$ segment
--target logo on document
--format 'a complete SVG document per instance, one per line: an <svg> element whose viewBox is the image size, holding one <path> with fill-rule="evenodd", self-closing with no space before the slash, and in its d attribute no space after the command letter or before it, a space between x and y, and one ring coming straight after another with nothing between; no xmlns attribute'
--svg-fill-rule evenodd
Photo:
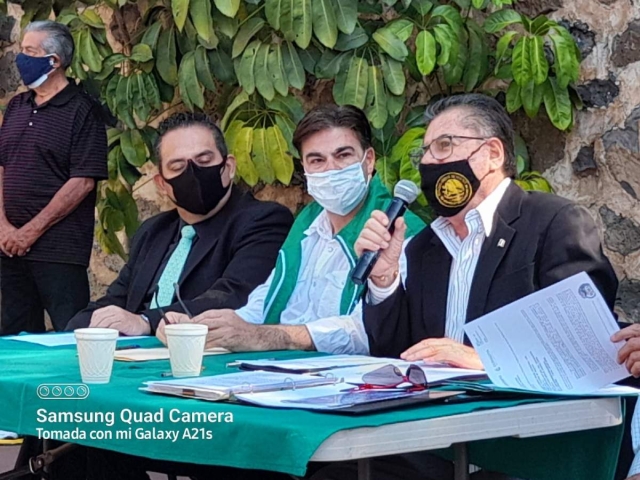
<svg viewBox="0 0 640 480"><path fill-rule="evenodd" d="M578 292L580 296L584 299L591 298L595 298L596 294L594 290L590 284L586 283L584 283L579 287Z"/></svg>
<svg viewBox="0 0 640 480"><path fill-rule="evenodd" d="M37 394L40 399L47 400L78 400L87 398L90 392L88 386L84 384L40 384L37 389Z"/></svg>

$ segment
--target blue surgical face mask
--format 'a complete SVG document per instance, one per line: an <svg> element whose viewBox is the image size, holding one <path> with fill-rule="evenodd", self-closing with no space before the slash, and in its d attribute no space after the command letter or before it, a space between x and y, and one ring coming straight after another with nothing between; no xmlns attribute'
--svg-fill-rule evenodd
<svg viewBox="0 0 640 480"><path fill-rule="evenodd" d="M367 192L369 180L365 175L362 165L366 157L366 151L363 160L340 170L334 170L318 173L306 173L308 193L326 210L335 214L343 216L351 212L363 199Z"/></svg>
<svg viewBox="0 0 640 480"><path fill-rule="evenodd" d="M32 89L40 86L48 79L49 75L55 68L54 66L55 60L51 54L44 57L36 57L27 55L23 53L19 53L16 57L16 64L23 82L27 87Z"/></svg>

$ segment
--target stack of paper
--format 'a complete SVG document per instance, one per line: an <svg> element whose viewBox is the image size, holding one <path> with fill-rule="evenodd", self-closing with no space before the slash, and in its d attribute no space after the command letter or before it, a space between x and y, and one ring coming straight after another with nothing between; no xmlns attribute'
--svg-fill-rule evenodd
<svg viewBox="0 0 640 480"><path fill-rule="evenodd" d="M322 385L335 384L335 380L317 376L284 374L273 372L239 372L239 373L171 380L146 382L142 390L154 393L197 398L215 401L228 399L240 393L251 394L261 392L281 390L295 390Z"/></svg>

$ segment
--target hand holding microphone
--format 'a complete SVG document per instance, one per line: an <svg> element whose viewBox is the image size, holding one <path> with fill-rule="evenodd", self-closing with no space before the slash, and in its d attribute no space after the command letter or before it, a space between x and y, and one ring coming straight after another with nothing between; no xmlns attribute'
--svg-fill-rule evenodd
<svg viewBox="0 0 640 480"><path fill-rule="evenodd" d="M352 279L356 284L363 284L369 277L378 287L386 287L392 284L399 272L399 263L406 232L406 225L402 216L406 210L407 206L417 198L419 191L413 182L406 180L401 180L394 190L394 198L385 213L377 210L372 213L371 217L366 223L354 247L359 259L353 272Z"/></svg>

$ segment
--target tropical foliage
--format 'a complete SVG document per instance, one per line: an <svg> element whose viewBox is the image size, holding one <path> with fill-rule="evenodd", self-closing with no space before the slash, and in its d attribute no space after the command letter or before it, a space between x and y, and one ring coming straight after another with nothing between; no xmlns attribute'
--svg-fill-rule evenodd
<svg viewBox="0 0 640 480"><path fill-rule="evenodd" d="M144 1L110 0L77 2L66 0L23 0L24 22L54 14L71 28L78 48L70 72L96 90L120 122L109 134L109 179L100 191L98 238L107 251L126 255L117 232L133 233L138 225L138 213L130 192L140 175L139 168L154 158L153 147L156 121L170 109L204 110L220 119L228 143L237 158L239 178L252 187L260 182L289 184L295 177L295 150L291 141L294 128L308 106L326 101L354 105L364 109L375 131L378 171L390 187L400 178L417 179L417 171L412 167L407 154L425 132L421 114L428 99L461 91L478 91L502 96L510 113L522 109L530 118L538 114L542 105L554 126L562 130L570 128L579 98L571 86L578 78L580 55L573 38L565 28L544 16L531 19L517 12L509 0L150 0ZM526 188L549 190L550 186L538 173L528 171L528 154L520 141L518 161L519 182Z"/></svg>

